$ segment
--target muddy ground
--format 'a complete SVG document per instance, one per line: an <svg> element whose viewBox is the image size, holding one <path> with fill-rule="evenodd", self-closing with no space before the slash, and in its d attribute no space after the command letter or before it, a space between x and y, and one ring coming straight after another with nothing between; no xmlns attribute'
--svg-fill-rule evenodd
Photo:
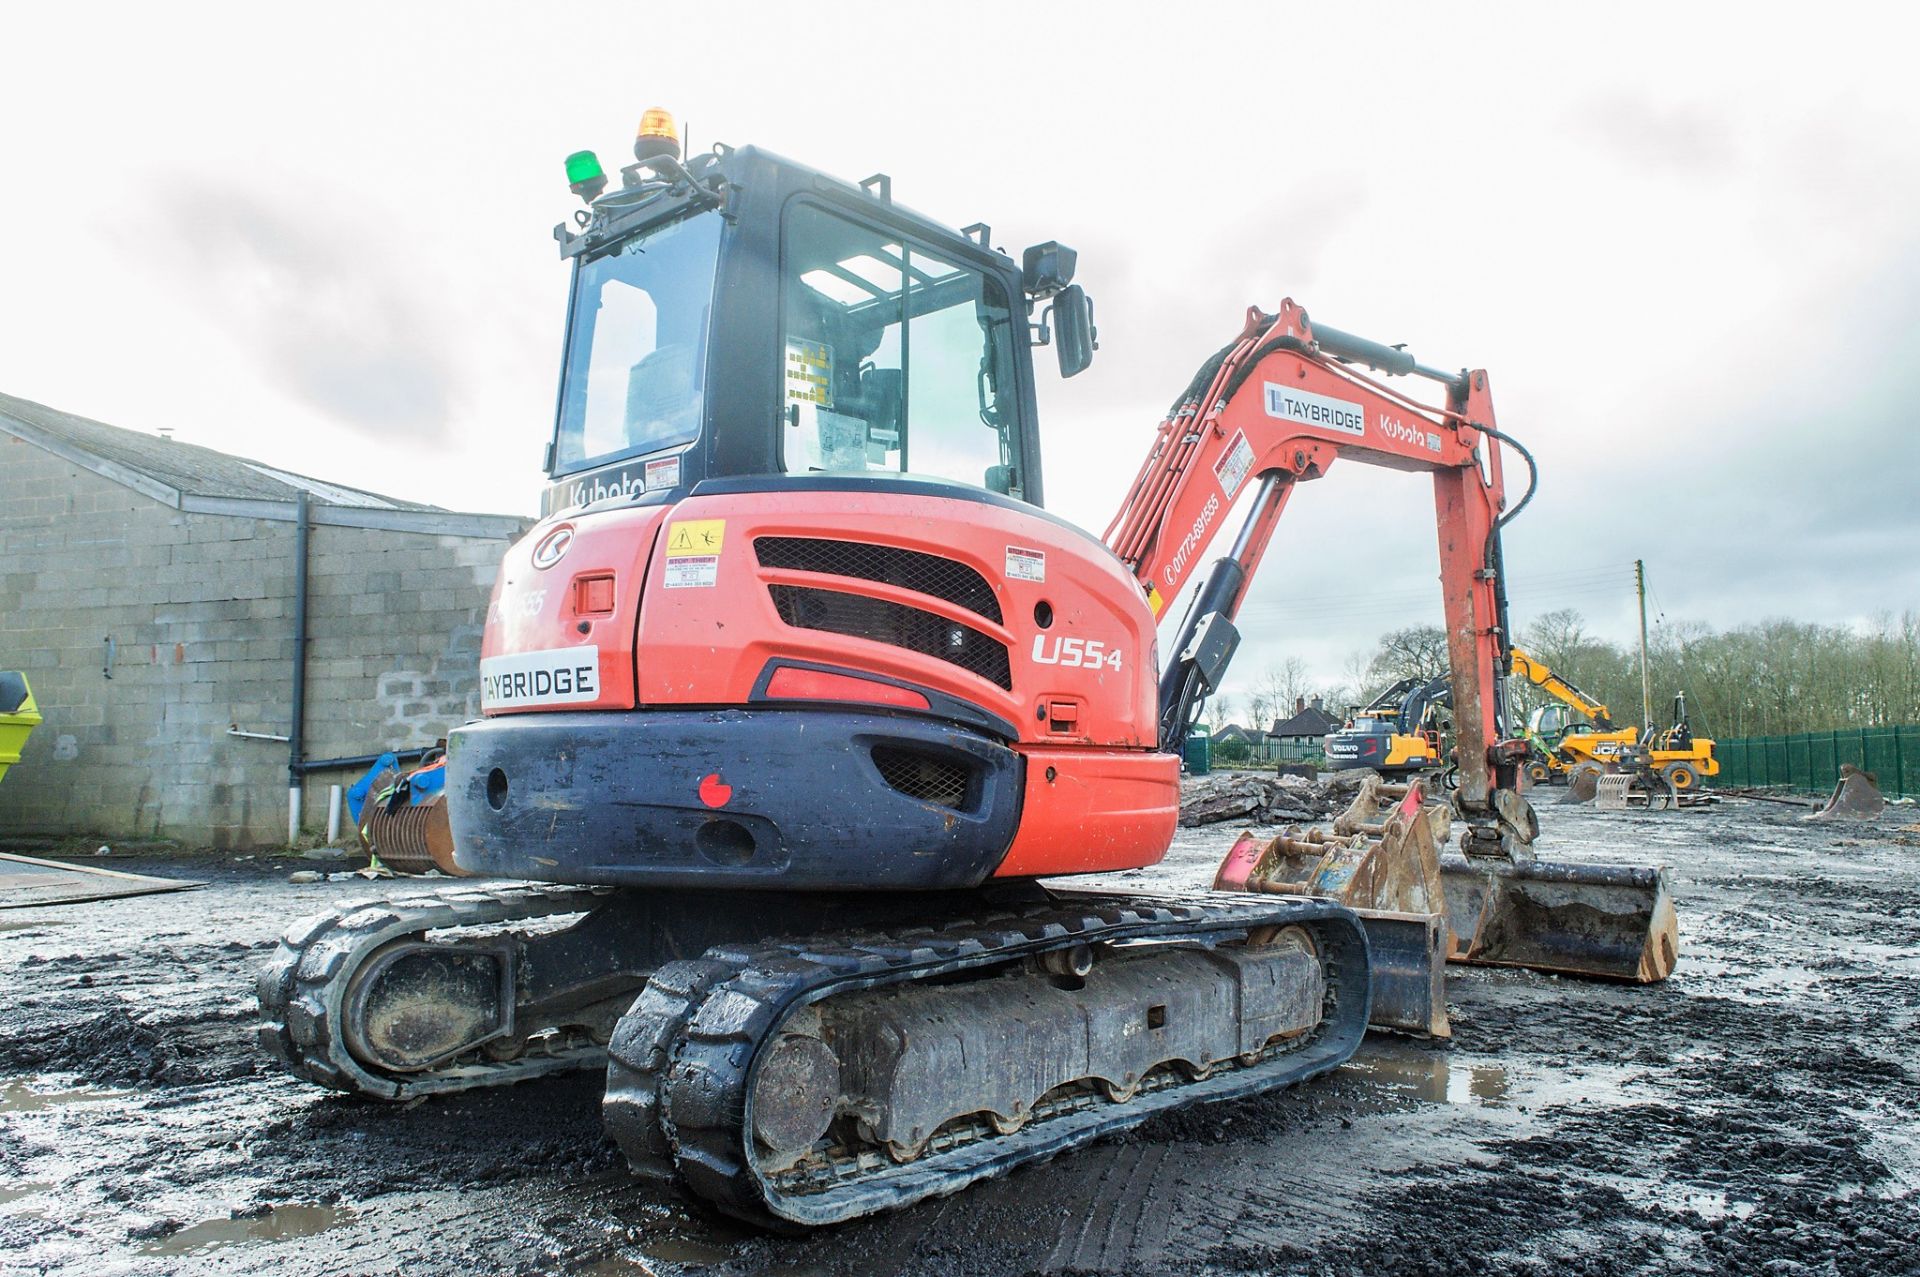
<svg viewBox="0 0 1920 1277"><path fill-rule="evenodd" d="M1450 992L1456 1039L1446 1047L1375 1038L1338 1074L1285 1093L1162 1118L1139 1132L936 1203L795 1240L750 1236L631 1180L599 1132L597 1080L588 1075L397 1108L325 1094L277 1073L252 1047L252 971L290 917L366 891L366 885L289 885L288 865L226 859L112 864L210 879L200 892L0 914L0 1268L9 1274L668 1273L703 1268L716 1273L1885 1274L1920 1272L1920 851L1908 807L1869 827L1807 827L1789 808L1733 800L1708 811L1623 815L1545 806L1545 856L1664 862L1673 868L1685 948L1676 978L1654 989L1621 988L1510 971L1457 970ZM1234 830L1186 829L1156 884L1204 882Z"/></svg>

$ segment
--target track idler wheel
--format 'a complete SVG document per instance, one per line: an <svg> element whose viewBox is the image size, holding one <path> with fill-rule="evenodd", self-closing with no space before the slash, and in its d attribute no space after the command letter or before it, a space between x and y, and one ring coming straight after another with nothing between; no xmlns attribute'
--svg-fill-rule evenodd
<svg viewBox="0 0 1920 1277"><path fill-rule="evenodd" d="M346 994L347 1015L342 1025L347 1047L361 1062L374 1068L401 1073L422 1072L495 1040L510 1037L513 1028L511 952L400 940L371 956L355 974Z"/></svg>

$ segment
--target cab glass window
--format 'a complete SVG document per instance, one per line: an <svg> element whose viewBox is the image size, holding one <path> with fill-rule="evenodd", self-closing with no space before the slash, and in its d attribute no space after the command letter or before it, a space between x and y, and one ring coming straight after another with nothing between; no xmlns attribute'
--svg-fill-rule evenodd
<svg viewBox="0 0 1920 1277"><path fill-rule="evenodd" d="M783 458L787 472L903 472L940 477L1015 495L1020 494L1012 345L1013 312L997 280L877 229L802 203L789 212L783 256Z"/></svg>
<svg viewBox="0 0 1920 1277"><path fill-rule="evenodd" d="M709 321L722 220L717 212L710 211L637 233L609 252L582 263L577 269L555 445L553 474L571 473L611 459L686 442L696 435L702 415Z"/></svg>

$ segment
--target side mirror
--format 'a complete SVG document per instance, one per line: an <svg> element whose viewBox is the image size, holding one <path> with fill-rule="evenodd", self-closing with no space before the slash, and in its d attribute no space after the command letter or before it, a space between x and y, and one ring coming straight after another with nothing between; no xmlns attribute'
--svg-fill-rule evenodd
<svg viewBox="0 0 1920 1277"><path fill-rule="evenodd" d="M1094 325L1091 300L1079 285L1070 285L1061 290L1051 302L1052 322L1061 377L1069 378L1085 370L1090 364L1097 345L1097 330Z"/></svg>

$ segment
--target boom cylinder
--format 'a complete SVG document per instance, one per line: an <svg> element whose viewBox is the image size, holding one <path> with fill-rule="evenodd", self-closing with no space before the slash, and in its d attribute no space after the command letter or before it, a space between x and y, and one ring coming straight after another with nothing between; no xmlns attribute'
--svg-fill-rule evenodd
<svg viewBox="0 0 1920 1277"><path fill-rule="evenodd" d="M1402 347L1392 346L1346 332L1323 324L1313 323L1311 329L1314 342L1322 351L1337 358L1364 363L1370 367L1390 375L1417 375L1450 386L1456 385L1460 379L1458 374L1444 372L1418 363L1413 355Z"/></svg>

